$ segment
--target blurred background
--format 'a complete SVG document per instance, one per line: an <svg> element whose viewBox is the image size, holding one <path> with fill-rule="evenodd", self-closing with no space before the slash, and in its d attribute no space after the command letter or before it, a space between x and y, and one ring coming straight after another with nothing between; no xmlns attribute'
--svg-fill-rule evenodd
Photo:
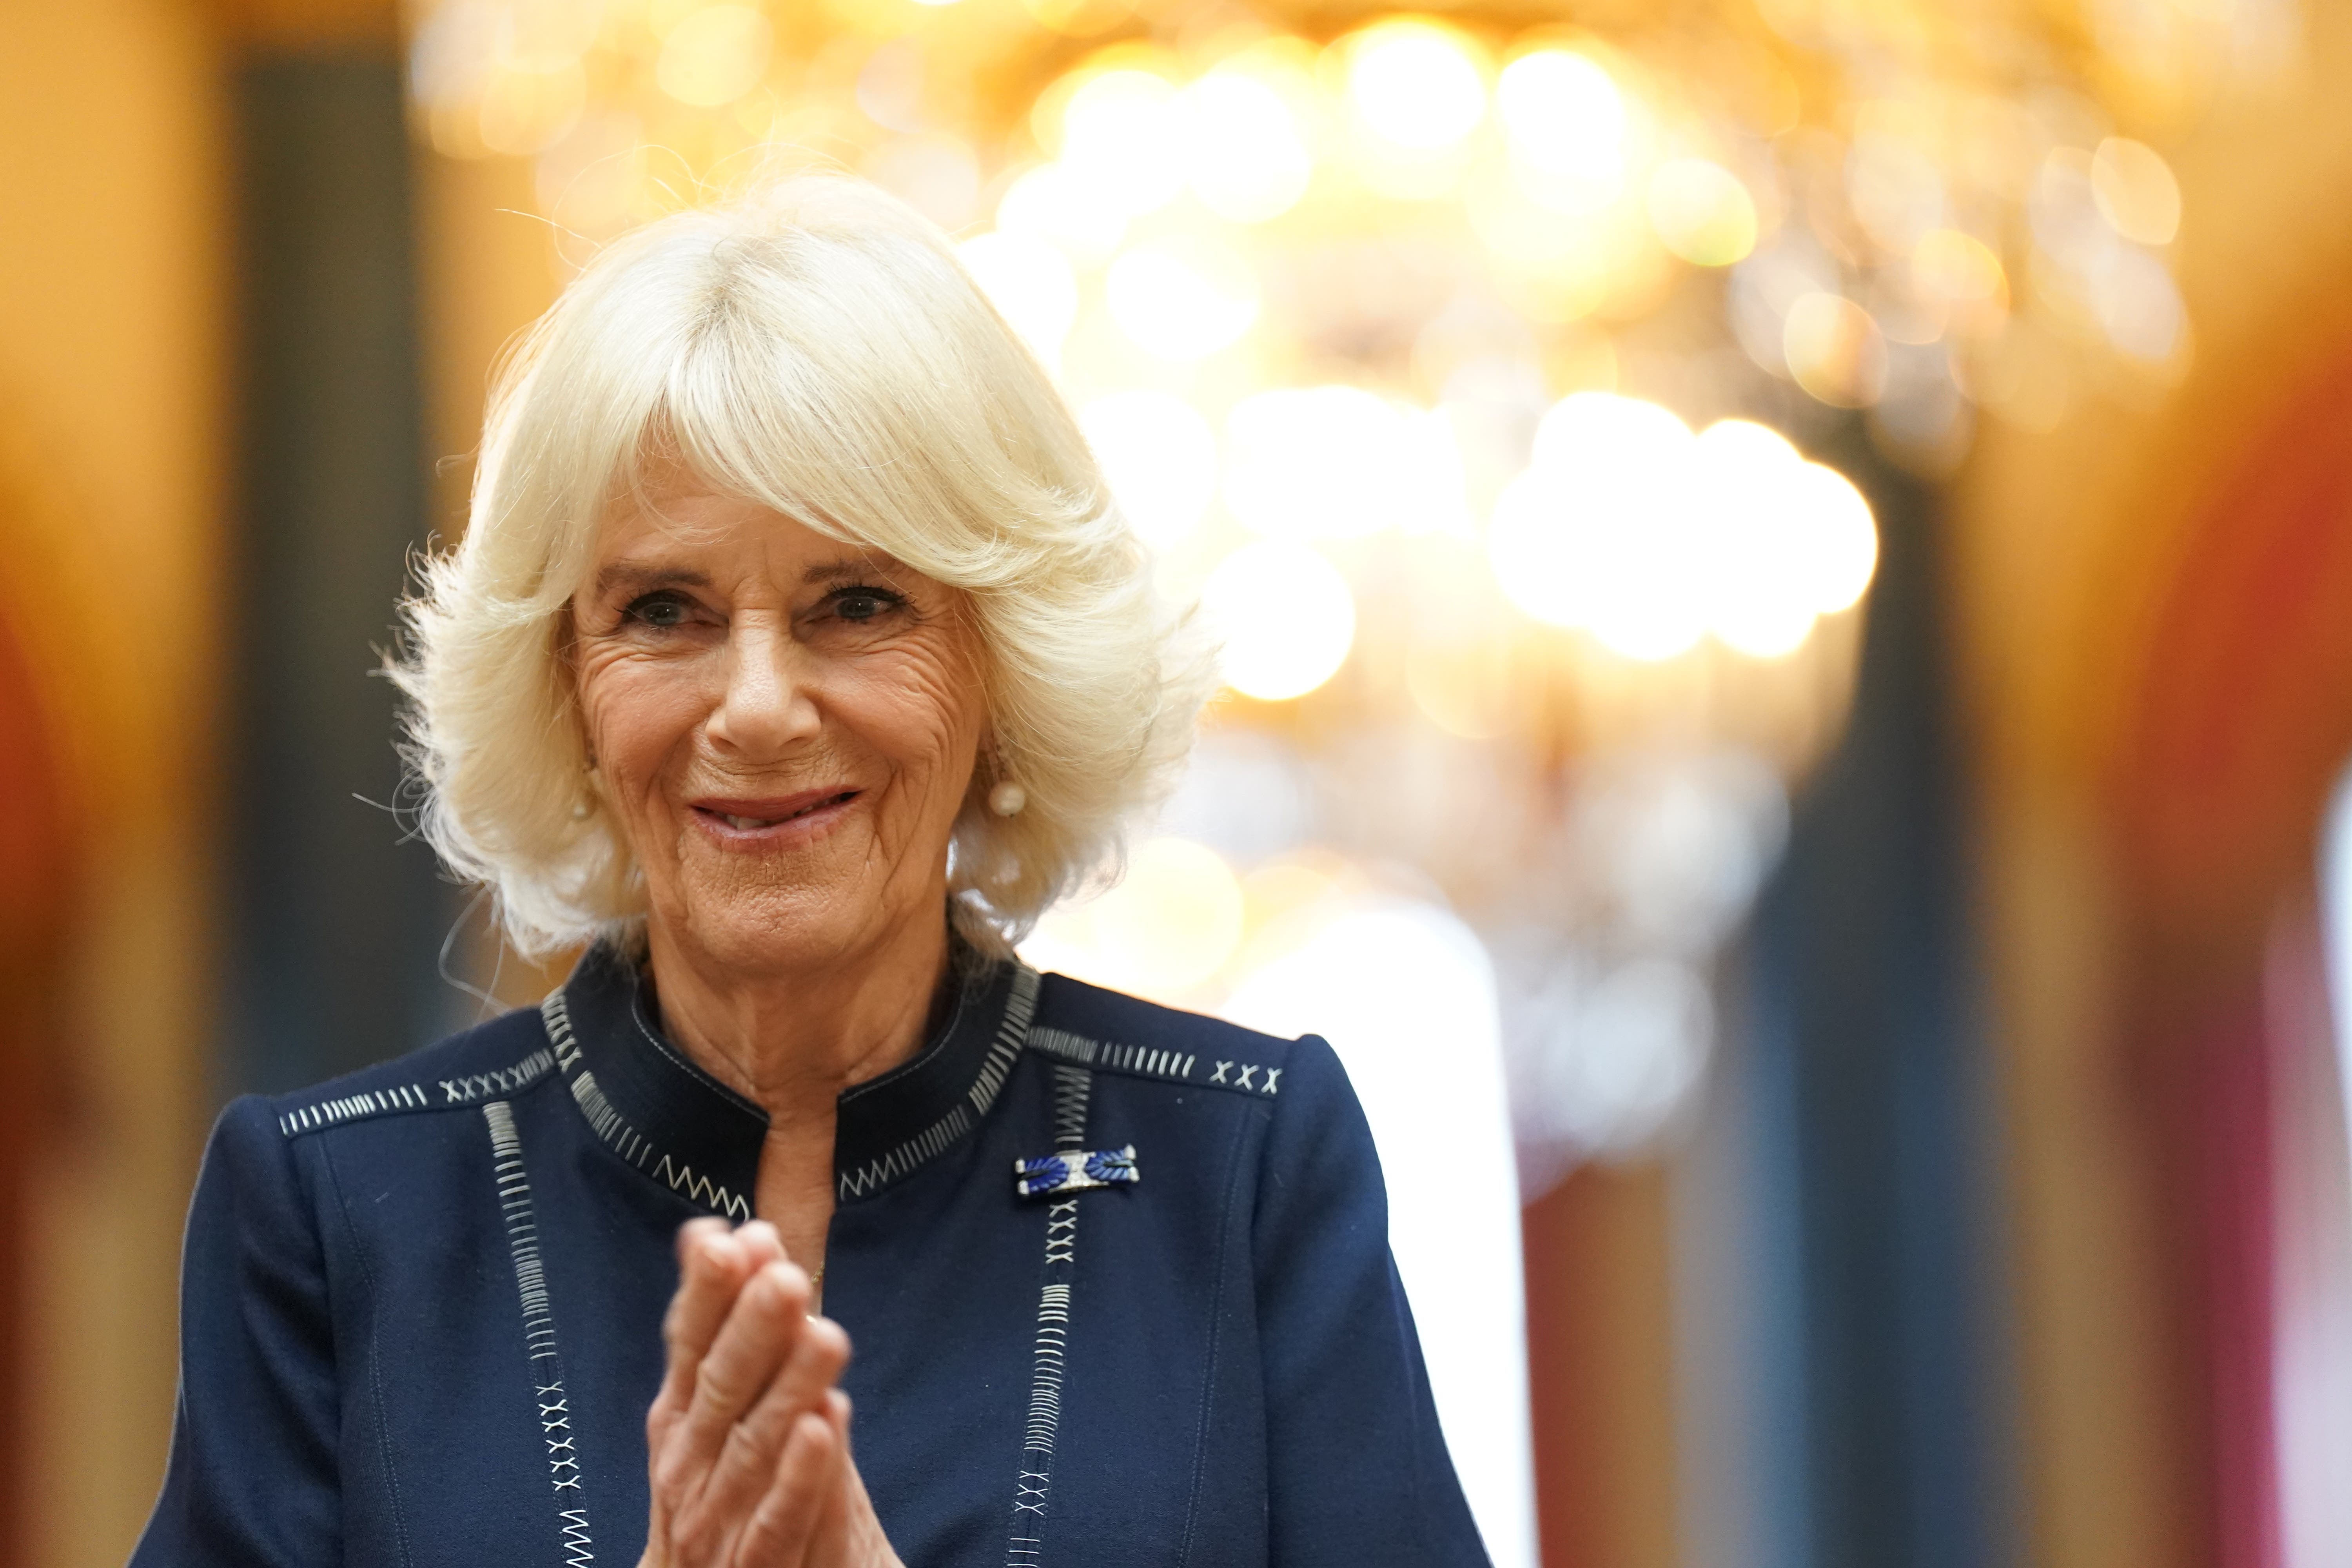
<svg viewBox="0 0 2352 1568"><path fill-rule="evenodd" d="M122 0L0 5L0 1563L120 1562L143 1522L169 1438L179 1226L205 1126L231 1094L288 1089L413 1047L545 989L411 838L379 657L412 552L459 531L486 383L502 347L613 235L809 162L863 172L932 216L1067 394L1164 581L1223 634L1226 683L1182 791L1138 837L1125 881L1049 918L1025 949L1033 963L1339 1047L1373 1118L1444 1419L1498 1568L2338 1568L2352 1563L2352 1196L2342 1068L2352 935L2352 11L2307 0L1479 0L1411 14L1346 0Z"/></svg>

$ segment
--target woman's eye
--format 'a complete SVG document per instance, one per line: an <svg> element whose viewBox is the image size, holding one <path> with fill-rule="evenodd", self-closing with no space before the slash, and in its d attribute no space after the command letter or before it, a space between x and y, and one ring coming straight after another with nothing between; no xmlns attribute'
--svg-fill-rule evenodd
<svg viewBox="0 0 2352 1568"><path fill-rule="evenodd" d="M852 622L866 622L878 617L897 606L900 601L894 595L879 590L846 589L838 593L834 599L835 613L842 619Z"/></svg>
<svg viewBox="0 0 2352 1568"><path fill-rule="evenodd" d="M658 593L646 595L633 602L625 612L625 619L659 629L676 628L686 621L688 606L674 594Z"/></svg>

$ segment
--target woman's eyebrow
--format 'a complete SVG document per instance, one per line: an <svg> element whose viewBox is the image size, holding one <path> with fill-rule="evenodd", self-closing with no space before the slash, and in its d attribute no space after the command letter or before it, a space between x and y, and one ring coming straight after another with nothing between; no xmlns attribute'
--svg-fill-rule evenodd
<svg viewBox="0 0 2352 1568"><path fill-rule="evenodd" d="M623 589L643 592L662 587L679 586L707 588L709 584L708 574L688 569L661 567L625 561L610 563L599 571L596 580L596 594L601 597Z"/></svg>
<svg viewBox="0 0 2352 1568"><path fill-rule="evenodd" d="M812 586L871 576L889 571L894 564L888 558L873 555L856 555L840 557L811 565L803 574L803 584Z"/></svg>

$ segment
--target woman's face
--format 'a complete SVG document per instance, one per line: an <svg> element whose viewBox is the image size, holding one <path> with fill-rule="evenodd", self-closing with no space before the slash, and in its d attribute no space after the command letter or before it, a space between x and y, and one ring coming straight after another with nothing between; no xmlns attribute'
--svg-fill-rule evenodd
<svg viewBox="0 0 2352 1568"><path fill-rule="evenodd" d="M827 538L759 503L718 496L685 479L657 490L645 510L624 510L605 525L587 583L572 602L572 663L601 794L644 871L656 946L676 945L688 961L748 972L783 972L859 952L915 922L943 919L947 850L986 725L975 638L959 594L891 560Z"/></svg>

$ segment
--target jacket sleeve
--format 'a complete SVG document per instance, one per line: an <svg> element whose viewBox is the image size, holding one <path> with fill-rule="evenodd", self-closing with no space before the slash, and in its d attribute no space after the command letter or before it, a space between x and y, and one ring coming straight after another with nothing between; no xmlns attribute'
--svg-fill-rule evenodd
<svg viewBox="0 0 2352 1568"><path fill-rule="evenodd" d="M202 1166L185 1237L181 1305L181 1377L171 1450L162 1493L131 1563L133 1568L310 1568L341 1560L338 1467L339 1396L324 1258L315 1218L287 1144L265 1100L249 1096L229 1105L214 1130Z"/></svg>
<svg viewBox="0 0 2352 1568"><path fill-rule="evenodd" d="M1253 1232L1268 1432L1271 1568L1485 1567L1489 1563L1440 1430L1409 1304L1390 1251L1385 1187L1369 1126L1336 1055L1323 1040L1309 1036L1293 1046L1274 1102Z"/></svg>

